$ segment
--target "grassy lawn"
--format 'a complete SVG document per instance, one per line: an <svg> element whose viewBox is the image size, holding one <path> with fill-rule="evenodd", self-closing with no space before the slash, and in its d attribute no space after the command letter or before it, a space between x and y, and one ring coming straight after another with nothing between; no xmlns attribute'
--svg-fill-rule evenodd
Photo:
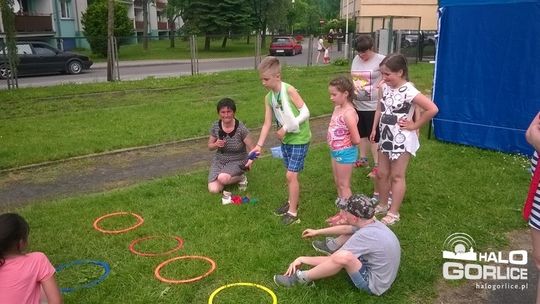
<svg viewBox="0 0 540 304"><path fill-rule="evenodd" d="M67 85L43 88L25 88L14 91L0 91L0 140L0 169L129 147L160 143L207 135L210 122L216 119L215 105L220 98L230 96L238 102L238 116L250 128L260 127L264 115L263 98L265 92L255 71L235 71L196 76L113 83L101 83L78 85ZM283 79L296 87L309 106L312 116L330 113L331 109L326 85L336 74L348 72L347 67L326 66L305 68L284 68ZM411 66L411 76L418 88L424 91L431 88L432 64L420 64Z"/></svg>
<svg viewBox="0 0 540 304"><path fill-rule="evenodd" d="M142 42L133 44L121 45L119 53L119 60L146 60L157 59L161 60L168 59L190 59L190 53L189 38L177 37L175 40L175 48L170 48L170 42L168 38L163 40L150 40L148 49L144 51ZM227 43L225 48L221 48L223 37L219 37L211 38L210 50L204 50L205 37L198 37L197 44L198 55L199 59L216 58L246 57L255 55L255 37L250 37L249 43L246 36L241 37L237 36L227 39ZM93 53L89 50L83 49L76 52L88 55L96 62L105 61L107 60ZM265 47L261 50L262 54L267 54L268 48Z"/></svg>
<svg viewBox="0 0 540 304"><path fill-rule="evenodd" d="M382 297L369 296L354 289L343 271L332 278L318 281L315 288L282 289L272 283L272 274L284 272L289 262L299 255L316 255L309 242L299 237L304 228L324 226L324 218L335 212L333 205L335 194L327 148L324 143L311 147L301 179L302 190L300 215L302 223L285 228L272 212L285 198L286 191L282 165L279 160L267 157L258 160L249 175L250 182L247 194L260 200L253 204L222 206L219 197L206 192L206 172L195 172L109 192L37 204L18 210L29 221L31 228L30 240L31 250L44 251L55 265L82 259L105 261L111 265L111 275L96 287L65 294L66 303L206 303L212 291L227 283L250 282L271 288L277 295L279 303L433 303L436 296L436 285L442 278L442 252L445 238L453 232L466 232L476 240L476 251L501 250L506 243L504 232L525 227L519 212L529 177L523 158L467 147L442 143L424 138L418 156L411 162L408 172L408 191L401 211L402 219L393 229L400 239L402 250L402 263L394 286ZM201 255L213 259L217 265L216 271L200 281L188 284L172 285L159 282L153 275L154 268L164 260L181 255ZM146 236L180 236L185 242L183 248L175 253L160 257L140 257L129 252L128 246L133 240ZM103 214L125 210L139 214L146 220L142 226L125 234L107 235L92 229L92 222ZM227 288L217 296L214 303L271 303L269 295L255 288ZM180 260L164 268L162 274L168 278L187 279L204 273L210 266L199 260ZM93 266L80 266L57 274L61 287L76 287L100 275L100 269ZM139 245L138 250L158 252L171 248L176 244L169 239L148 241ZM373 185L365 178L366 170L360 168L354 172L353 191L369 193ZM101 224L105 229L122 229L136 222L130 216L105 219Z"/></svg>

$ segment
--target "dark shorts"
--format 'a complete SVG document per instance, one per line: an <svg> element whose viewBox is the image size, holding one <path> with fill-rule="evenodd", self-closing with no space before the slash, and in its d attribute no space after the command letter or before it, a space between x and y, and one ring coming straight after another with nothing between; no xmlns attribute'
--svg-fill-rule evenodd
<svg viewBox="0 0 540 304"><path fill-rule="evenodd" d="M364 138L369 137L372 131L373 123L374 119L375 111L356 111L358 115L359 119L357 126L361 138ZM379 142L379 136L380 138L379 130L380 129L376 128L375 142Z"/></svg>

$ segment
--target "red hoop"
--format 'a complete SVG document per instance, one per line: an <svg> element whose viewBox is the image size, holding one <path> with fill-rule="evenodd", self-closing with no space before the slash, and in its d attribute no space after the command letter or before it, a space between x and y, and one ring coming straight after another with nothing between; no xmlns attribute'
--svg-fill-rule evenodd
<svg viewBox="0 0 540 304"><path fill-rule="evenodd" d="M149 236L142 238L136 239L131 242L129 246L129 250L134 254L142 256L150 257L153 256L166 255L178 250L182 248L183 244L183 241L180 237L174 236L171 237L177 241L177 246L167 251L161 253L143 252L142 252L135 250L135 245L140 242L143 241L151 239L160 238L162 237L158 236Z"/></svg>
<svg viewBox="0 0 540 304"><path fill-rule="evenodd" d="M95 229L103 233L112 234L117 234L126 232L134 229L140 226L144 223L144 219L139 215L134 213L128 212L114 212L116 213L112 213L104 215L98 218L94 221L93 226ZM117 216L120 215L131 215L138 219L136 224L130 227L124 229L116 230L106 230L98 226L98 223L104 219L110 217Z"/></svg>
<svg viewBox="0 0 540 304"><path fill-rule="evenodd" d="M181 256L175 257L170 259L163 262L157 266L154 272L155 277L159 280L166 283L178 284L185 283L189 283L197 281L207 276L214 271L216 267L216 263L211 259L207 257L201 256ZM169 263L181 259L199 259L207 261L211 266L210 270L200 276L195 277L190 279L180 280L175 280L162 277L160 273L160 270Z"/></svg>

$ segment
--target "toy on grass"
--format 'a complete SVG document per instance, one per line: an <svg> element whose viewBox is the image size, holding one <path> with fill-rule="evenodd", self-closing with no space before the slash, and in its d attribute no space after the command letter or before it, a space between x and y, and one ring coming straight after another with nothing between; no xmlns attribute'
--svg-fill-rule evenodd
<svg viewBox="0 0 540 304"><path fill-rule="evenodd" d="M202 279L207 276L214 271L216 267L216 262L211 259L207 257L201 256L180 256L169 259L163 262L157 266L154 272L155 277L159 280L166 283L178 284L185 283L191 283ZM209 263L211 267L207 272L199 276L189 279L178 280L166 278L161 275L160 272L161 269L168 264L176 260L180 260L181 259L198 259L203 260Z"/></svg>
<svg viewBox="0 0 540 304"><path fill-rule="evenodd" d="M135 249L135 245L140 242L151 239L160 238L159 236L149 236L147 237L139 238L134 240L130 243L129 248L130 252L137 255L149 257L162 255L166 255L170 253L174 252L182 248L183 244L183 239L180 238L176 236L171 237L176 240L177 244L176 247L173 248L167 251L159 253L147 252L141 252Z"/></svg>
<svg viewBox="0 0 540 304"><path fill-rule="evenodd" d="M103 233L112 234L117 234L126 232L134 229L140 226L144 223L144 219L139 215L134 213L128 212L114 212L116 213L112 213L104 215L96 219L93 224L93 227L97 230ZM97 224L101 221L106 218L115 216L119 216L120 215L131 215L137 219L137 223L136 223L132 226L124 229L116 230L107 230L102 228Z"/></svg>
<svg viewBox="0 0 540 304"><path fill-rule="evenodd" d="M223 205L232 204L239 205L249 203L257 203L259 199L253 198L251 198L248 196L233 195L232 193L227 191L223 191L222 202Z"/></svg>
<svg viewBox="0 0 540 304"><path fill-rule="evenodd" d="M250 169L251 164L258 158L259 154L259 153L254 151L254 152L249 153L246 163L244 164L239 165L240 169L244 171L249 171Z"/></svg>
<svg viewBox="0 0 540 304"><path fill-rule="evenodd" d="M76 265L95 265L100 267L103 269L103 273L97 278L93 280L82 285L77 286L73 287L68 287L60 288L61 293L67 293L75 291L80 289L93 287L100 283L108 277L110 272L110 267L108 263L102 261L90 260L76 260L69 263L63 264L58 265L55 269L57 273L59 273L67 268L72 267Z"/></svg>
<svg viewBox="0 0 540 304"><path fill-rule="evenodd" d="M242 286L255 287L260 289L266 292L271 296L272 300L272 304L276 304L278 303L276 294L270 289L264 286L258 284L252 283L245 283L242 282L238 283L234 283L225 285L215 290L210 296L208 302L208 304L213 304L213 301L217 294L223 290L230 287L238 286Z"/></svg>

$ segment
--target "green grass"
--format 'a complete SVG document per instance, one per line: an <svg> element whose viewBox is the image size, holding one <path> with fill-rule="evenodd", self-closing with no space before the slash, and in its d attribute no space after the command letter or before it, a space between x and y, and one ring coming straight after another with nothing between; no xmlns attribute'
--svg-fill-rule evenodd
<svg viewBox="0 0 540 304"><path fill-rule="evenodd" d="M402 251L402 263L394 286L382 297L369 296L354 289L343 272L331 278L318 281L316 288L282 289L272 283L272 274L284 272L288 264L298 255L316 255L308 241L300 238L302 229L324 226L324 219L335 212L333 205L335 194L327 147L324 143L311 147L301 179L302 190L300 210L301 224L284 227L272 212L286 197L284 171L280 160L266 157L258 160L250 173L248 195L258 199L259 203L242 205L221 205L219 196L208 194L206 188L206 172L195 172L108 192L37 204L18 210L29 221L31 228L30 242L32 251L44 251L55 265L78 259L106 260L111 266L111 275L98 286L64 295L66 303L207 303L209 295L222 285L238 282L250 282L269 287L277 294L279 303L327 304L338 303L433 303L436 296L436 285L442 278L442 252L445 238L455 232L466 232L476 240L477 251L501 249L508 244L503 232L526 227L519 213L529 176L525 161L521 157L440 142L423 137L418 157L411 161L407 178L408 190L401 211L402 220L392 228L400 240ZM199 282L176 285L161 283L153 277L154 268L164 260L181 255L201 255L213 259L217 265L217 270ZM185 242L183 248L176 253L160 257L142 257L131 254L127 248L134 239L151 235L181 237ZM135 230L119 235L107 235L92 229L92 222L101 215L117 211L134 212L144 217L145 223ZM243 287L225 289L213 303L270 303L270 297L259 289ZM209 267L204 261L176 261L163 269L162 274L170 278L185 279L205 273ZM102 274L95 266L81 267L56 275L63 288L78 285ZM365 177L366 169L356 169L353 178L353 192L371 193L372 185ZM159 251L174 247L174 240L160 239L141 243L137 248L142 251ZM109 229L120 229L136 223L130 216L105 219L100 226Z"/></svg>
<svg viewBox="0 0 540 304"><path fill-rule="evenodd" d="M14 91L0 91L0 169L12 167L129 147L154 144L207 135L210 122L216 119L215 104L220 98L228 96L236 100L238 105L237 116L251 129L261 125L264 114L263 98L265 93L256 71L234 71L197 76L112 83L98 83L78 85L66 85L43 88L25 88ZM312 116L329 113L331 109L326 85L336 74L349 72L347 67L326 66L322 67L299 68L285 67L282 78L296 87L308 105ZM433 68L430 64L411 65L411 77L418 88L425 92L431 87Z"/></svg>
<svg viewBox="0 0 540 304"><path fill-rule="evenodd" d="M175 40L175 48L171 48L169 38L161 40L150 40L148 49L144 50L142 42L138 43L120 46L119 55L119 60L150 60L179 59L190 59L191 55L190 51L189 40L177 36ZM197 37L198 59L219 58L246 57L255 55L255 38L251 36L248 44L247 37L235 37L227 39L227 44L225 48L221 47L223 37L219 37L211 38L210 50L204 50L204 37ZM106 61L106 58L91 53L91 50L77 50L78 53L84 54L90 56L95 62ZM264 48L261 53L266 54L268 48Z"/></svg>

